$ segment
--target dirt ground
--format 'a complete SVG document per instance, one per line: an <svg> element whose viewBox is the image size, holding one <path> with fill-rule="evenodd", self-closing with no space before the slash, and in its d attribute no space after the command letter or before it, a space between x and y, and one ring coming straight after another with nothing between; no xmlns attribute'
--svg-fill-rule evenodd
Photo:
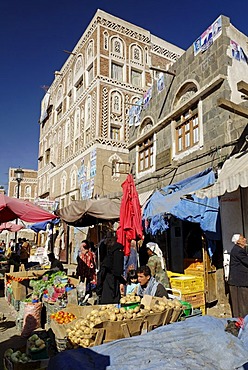
<svg viewBox="0 0 248 370"><path fill-rule="evenodd" d="M3 289L0 289L0 313L3 313L5 318L6 318L4 322L0 322L0 370L4 370L3 361L2 361L5 350L9 348L16 350L26 345L26 339L21 337L15 323L17 314L13 307L9 305L5 299L3 292ZM221 318L231 318L231 313L229 305L225 304L218 304L213 307L207 309L206 314L216 317Z"/></svg>

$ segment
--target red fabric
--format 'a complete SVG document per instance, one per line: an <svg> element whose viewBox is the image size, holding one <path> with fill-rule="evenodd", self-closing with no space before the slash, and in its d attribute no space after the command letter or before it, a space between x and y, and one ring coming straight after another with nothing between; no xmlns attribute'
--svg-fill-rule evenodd
<svg viewBox="0 0 248 370"><path fill-rule="evenodd" d="M132 175L130 173L125 180L122 185L123 193L120 210L120 224L117 230L117 241L124 246L124 253L126 256L130 255L130 244L131 240L142 239L142 229L141 212L141 208L139 200L138 195Z"/></svg>
<svg viewBox="0 0 248 370"><path fill-rule="evenodd" d="M19 218L24 221L29 222L38 222L45 221L57 218L53 213L48 212L28 201L23 200L6 196L0 193L0 223L11 221L17 218Z"/></svg>
<svg viewBox="0 0 248 370"><path fill-rule="evenodd" d="M11 231L12 232L16 232L24 228L24 226L12 223L13 222L7 222L0 224L0 232L1 232L5 230Z"/></svg>

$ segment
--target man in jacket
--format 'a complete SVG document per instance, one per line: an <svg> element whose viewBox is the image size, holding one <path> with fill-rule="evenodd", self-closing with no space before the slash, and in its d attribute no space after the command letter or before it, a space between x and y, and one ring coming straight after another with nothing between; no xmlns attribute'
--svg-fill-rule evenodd
<svg viewBox="0 0 248 370"><path fill-rule="evenodd" d="M248 313L248 256L246 250L246 239L243 235L239 234L233 234L232 241L234 244L230 254L230 266L228 284L229 282L230 296L232 315L234 317L245 317Z"/></svg>
<svg viewBox="0 0 248 370"><path fill-rule="evenodd" d="M145 295L149 295L157 297L164 297L168 298L168 294L166 288L159 282L157 282L155 278L151 276L151 271L149 267L150 266L142 266L137 269L138 282L139 282L137 291L137 295L141 296L142 297Z"/></svg>

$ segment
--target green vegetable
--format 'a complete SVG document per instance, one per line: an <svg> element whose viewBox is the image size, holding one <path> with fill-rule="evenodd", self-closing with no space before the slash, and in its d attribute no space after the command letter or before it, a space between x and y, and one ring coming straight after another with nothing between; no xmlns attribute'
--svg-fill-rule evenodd
<svg viewBox="0 0 248 370"><path fill-rule="evenodd" d="M4 352L4 357L6 357L10 358L14 351L12 351L14 350L10 348L8 349Z"/></svg>

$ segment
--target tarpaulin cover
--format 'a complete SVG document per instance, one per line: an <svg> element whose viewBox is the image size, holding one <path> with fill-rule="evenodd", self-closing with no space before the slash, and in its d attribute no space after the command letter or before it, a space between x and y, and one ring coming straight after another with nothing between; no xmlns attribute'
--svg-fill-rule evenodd
<svg viewBox="0 0 248 370"><path fill-rule="evenodd" d="M90 226L106 220L119 220L120 212L120 202L114 201L110 199L106 198L96 199L98 200L92 199L74 201L68 206L58 210L56 212L57 217L59 217L69 225L80 226Z"/></svg>
<svg viewBox="0 0 248 370"><path fill-rule="evenodd" d="M44 222L36 223L30 226L29 228L35 232L38 233L40 231L45 231L47 227L48 224L52 224L54 225L58 223L59 223L60 220L57 217L57 219L45 221Z"/></svg>
<svg viewBox="0 0 248 370"><path fill-rule="evenodd" d="M49 212L48 212L28 201L10 197L0 194L0 222L7 222L19 218L24 221L29 222L36 222L43 221L56 218L56 216Z"/></svg>
<svg viewBox="0 0 248 370"><path fill-rule="evenodd" d="M124 252L125 256L130 256L130 246L131 240L142 239L142 229L141 208L138 195L132 175L128 174L127 178L122 184L123 194L121 202L120 211L120 221L119 226L117 230L117 241L124 246Z"/></svg>
<svg viewBox="0 0 248 370"><path fill-rule="evenodd" d="M184 370L192 369L197 370L220 370L243 369L242 366L248 362L248 348L245 344L245 334L241 340L229 333L225 332L226 320L208 316L190 318L185 321L163 326L143 335L115 341L92 348L92 356L89 356L89 349L69 350L58 354L49 361L48 370L58 369L63 370L96 369L101 370L105 369L112 370L173 370L177 369ZM110 362L109 367L104 363L95 363L94 356L98 354L104 356L103 359L109 358Z"/></svg>
<svg viewBox="0 0 248 370"><path fill-rule="evenodd" d="M219 204L218 198L202 199L197 198L193 193L197 190L212 184L215 182L215 177L214 173L210 168L193 176L176 183L167 186L159 190L156 190L148 201L144 209L143 216L143 220L148 220L152 223L154 217L160 214L170 214L185 221L199 223L203 231L207 231L216 232L216 222L218 214ZM187 194L191 194L192 200L180 199ZM156 223L156 228L158 228L157 221Z"/></svg>

